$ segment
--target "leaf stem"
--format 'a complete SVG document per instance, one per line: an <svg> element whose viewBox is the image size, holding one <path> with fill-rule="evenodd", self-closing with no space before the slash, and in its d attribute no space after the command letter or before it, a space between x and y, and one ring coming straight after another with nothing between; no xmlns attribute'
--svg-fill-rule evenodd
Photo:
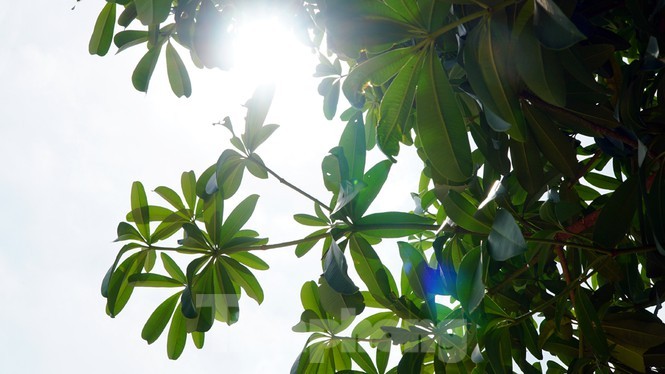
<svg viewBox="0 0 665 374"><path fill-rule="evenodd" d="M267 250L279 248L288 247L308 242L319 240L331 235L330 232L326 232L320 234L307 237L295 240L272 244L268 244L256 246L239 247L235 247L224 250L223 249L221 253L228 254L253 250Z"/></svg>
<svg viewBox="0 0 665 374"><path fill-rule="evenodd" d="M325 209L330 212L333 210L330 207L306 192L289 182L268 167L262 162L254 158L252 154L247 156L247 159L252 161L258 166L264 169L268 173L277 179L281 183L287 186L312 201L318 204Z"/></svg>

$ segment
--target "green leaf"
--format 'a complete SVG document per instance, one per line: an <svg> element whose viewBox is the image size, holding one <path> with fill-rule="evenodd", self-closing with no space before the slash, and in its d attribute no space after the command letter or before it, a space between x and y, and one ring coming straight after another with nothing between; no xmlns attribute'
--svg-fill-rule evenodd
<svg viewBox="0 0 665 374"><path fill-rule="evenodd" d="M553 52L542 47L535 35L532 27L526 27L519 37L518 44L518 48L517 69L520 75L529 89L539 97L550 104L561 107L566 107L566 88L563 68L557 57Z"/></svg>
<svg viewBox="0 0 665 374"><path fill-rule="evenodd" d="M485 333L485 347L489 363L494 370L495 373L512 372L511 337L508 328L498 328L494 327Z"/></svg>
<svg viewBox="0 0 665 374"><path fill-rule="evenodd" d="M335 214L339 212L344 216L349 216L353 217L358 216L351 211L350 213L347 209L343 209L348 206L353 207L350 204L354 199L366 186L364 182L357 180L349 181L351 180L344 180L341 185L339 191L336 201L337 201L335 207L331 213L331 218L335 219L336 218Z"/></svg>
<svg viewBox="0 0 665 374"><path fill-rule="evenodd" d="M205 333L197 331L193 331L191 334L192 340L194 343L197 349L202 349L204 344Z"/></svg>
<svg viewBox="0 0 665 374"><path fill-rule="evenodd" d="M221 228L221 234L219 242L220 247L222 247L226 244L238 233L251 217L258 201L259 195L254 194L249 196L239 203L229 215Z"/></svg>
<svg viewBox="0 0 665 374"><path fill-rule="evenodd" d="M254 150L260 145L264 143L272 134L275 130L279 128L279 125L275 124L267 124L262 126L258 132L257 137L254 142ZM263 163L258 155L254 153L252 156L254 159L258 159L263 166Z"/></svg>
<svg viewBox="0 0 665 374"><path fill-rule="evenodd" d="M361 345L354 341L346 340L342 340L341 343L343 352L349 355L352 360L362 369L364 373L369 374L379 374L373 363L370 357Z"/></svg>
<svg viewBox="0 0 665 374"><path fill-rule="evenodd" d="M628 232L632 224L634 215L637 210L639 193L639 187L638 182L639 178L635 177L630 177L619 186L612 194L603 207L594 227L593 236L593 241L606 248L612 248L624 238Z"/></svg>
<svg viewBox="0 0 665 374"><path fill-rule="evenodd" d="M304 309L312 311L317 315L318 319L323 319L327 317L327 315L320 302L319 291L317 284L313 281L305 282L301 288L300 297L302 305Z"/></svg>
<svg viewBox="0 0 665 374"><path fill-rule="evenodd" d="M352 180L362 180L364 175L366 152L365 143L365 132L361 114L359 113L349 120L340 138L339 146L342 148L345 158L348 163L349 174L348 178Z"/></svg>
<svg viewBox="0 0 665 374"><path fill-rule="evenodd" d="M395 75L411 57L415 49L411 47L406 47L389 51L367 60L353 68L342 85L342 89L349 102L355 107L359 109L363 107L365 100L363 92L365 84L368 82L378 86L382 85Z"/></svg>
<svg viewBox="0 0 665 374"><path fill-rule="evenodd" d="M512 46L509 42L510 35L504 13L497 11L490 17L484 19L469 32L464 49L464 66L470 84L475 94L483 104L491 127L494 121L490 121L489 114L494 114L510 125L509 129L493 128L497 131L507 131L511 138L521 142L525 141L526 128L513 82L508 80L514 77L514 66L512 53Z"/></svg>
<svg viewBox="0 0 665 374"><path fill-rule="evenodd" d="M130 256L117 267L110 278L109 282L107 298L107 311L112 318L121 312L128 301L134 289L134 285L128 282L129 277L134 274L139 273L143 267L146 257L146 251L141 251Z"/></svg>
<svg viewBox="0 0 665 374"><path fill-rule="evenodd" d="M337 292L348 295L356 293L359 289L350 278L347 273L348 267L344 254L335 241L333 241L324 258L323 263L323 276L330 286Z"/></svg>
<svg viewBox="0 0 665 374"><path fill-rule="evenodd" d="M142 329L141 336L149 344L151 344L159 338L172 316L181 292L178 292L170 297L160 304L150 316Z"/></svg>
<svg viewBox="0 0 665 374"><path fill-rule="evenodd" d="M150 80L156 66L161 50L161 43L148 50L148 51L141 59L135 68L132 75L132 82L135 89L141 92L147 92Z"/></svg>
<svg viewBox="0 0 665 374"><path fill-rule="evenodd" d="M580 332L583 337L585 342L593 349L594 354L600 359L604 361L609 358L609 351L607 340L603 331L598 314L591 301L584 290L580 286L575 293L575 312L579 326Z"/></svg>
<svg viewBox="0 0 665 374"><path fill-rule="evenodd" d="M351 294L342 294L334 290L323 277L320 281L319 291L320 301L322 306L327 313L337 319L342 325L346 319L352 319L363 312L365 306L361 292L358 292Z"/></svg>
<svg viewBox="0 0 665 374"><path fill-rule="evenodd" d="M448 217L455 223L461 227L472 232L487 234L491 231L491 226L484 222L478 219L474 216L477 210L477 207L463 195L455 191L450 190L443 200L442 205Z"/></svg>
<svg viewBox="0 0 665 374"><path fill-rule="evenodd" d="M353 210L355 217L362 217L381 190L388 176L392 163L388 160L383 160L375 165L369 170L365 174L363 178L366 187L361 190L360 191L353 202Z"/></svg>
<svg viewBox="0 0 665 374"><path fill-rule="evenodd" d="M330 120L334 119L336 113L339 100L340 90L340 77L330 77L322 80L322 81L318 88L318 92L324 97L323 106L323 112L326 119Z"/></svg>
<svg viewBox="0 0 665 374"><path fill-rule="evenodd" d="M166 49L166 54L167 72L171 88L174 93L177 97L190 97L192 90L190 78L185 65L178 53L171 43L168 43Z"/></svg>
<svg viewBox="0 0 665 374"><path fill-rule="evenodd" d="M213 184L211 185L206 185L206 192L211 193L217 188L221 190L224 199L229 199L237 192L241 184L246 162L242 156L233 150L228 149L223 151L217 163L214 177L208 182Z"/></svg>
<svg viewBox="0 0 665 374"><path fill-rule="evenodd" d="M131 225L125 222L119 222L117 230L117 238L113 241L117 242L120 241L133 240L143 242L145 242L145 240L137 230Z"/></svg>
<svg viewBox="0 0 665 374"><path fill-rule="evenodd" d="M422 368L426 354L424 349L420 349L417 351L408 351L403 354L398 364L396 374L416 374L422 372Z"/></svg>
<svg viewBox="0 0 665 374"><path fill-rule="evenodd" d="M313 239L309 241L305 241L298 244L295 249L295 253L298 258L302 257L312 249L321 239ZM315 231L303 239L305 239L323 234L327 232L329 228L326 228Z"/></svg>
<svg viewBox="0 0 665 374"><path fill-rule="evenodd" d="M255 276L247 268L231 257L220 257L220 260L224 263L224 267L233 281L245 290L248 296L256 300L258 304L262 304L264 297L264 292Z"/></svg>
<svg viewBox="0 0 665 374"><path fill-rule="evenodd" d="M526 252L527 246L521 231L514 218L506 209L499 209L497 213L488 238L490 254L495 261L504 261Z"/></svg>
<svg viewBox="0 0 665 374"><path fill-rule="evenodd" d="M579 42L586 39L585 35L581 33L578 29L553 0L536 0L536 6L534 18L534 23L536 34L542 45L549 49L560 50L566 49Z"/></svg>
<svg viewBox="0 0 665 374"><path fill-rule="evenodd" d="M216 265L214 289L216 309L218 316L221 320L229 325L231 325L238 321L239 315L239 307L238 305L239 293L236 289L225 268L223 267L221 262L217 262Z"/></svg>
<svg viewBox="0 0 665 374"><path fill-rule="evenodd" d="M136 287L182 287L185 283L172 278L164 276L159 274L149 273L141 273L137 274L133 274L128 278L128 282L132 284Z"/></svg>
<svg viewBox="0 0 665 374"><path fill-rule="evenodd" d="M168 187L162 186L155 188L155 192L160 195L163 199L170 203L177 211L183 210L187 210L181 198L175 191Z"/></svg>
<svg viewBox="0 0 665 374"><path fill-rule="evenodd" d="M139 248L144 248L140 244L136 243L130 243L124 245L120 250L116 256L114 262L105 275L102 281L101 289L101 293L104 298L108 298L109 292L110 282L115 270L120 260L125 253L131 250Z"/></svg>
<svg viewBox="0 0 665 374"><path fill-rule="evenodd" d="M169 256L165 253L163 251L160 255L164 268L171 277L176 280L183 284L187 282L185 275L175 261Z"/></svg>
<svg viewBox="0 0 665 374"><path fill-rule="evenodd" d="M391 311L389 312L382 312L371 315L362 320L355 326L351 335L353 338L362 339L370 337L381 337L385 333L381 329L382 326L390 326L394 327L397 325L399 318Z"/></svg>
<svg viewBox="0 0 665 374"><path fill-rule="evenodd" d="M251 268L258 270L269 270L269 265L264 261L257 256L251 253L247 252L237 252L229 255L230 257L243 264Z"/></svg>
<svg viewBox="0 0 665 374"><path fill-rule="evenodd" d="M137 227L143 238L145 238L147 242L150 242L150 231L149 224L150 220L148 203L144 188L141 182L136 181L132 184L131 197L131 207L133 219Z"/></svg>
<svg viewBox="0 0 665 374"><path fill-rule="evenodd" d="M442 178L456 182L463 182L470 178L473 172L473 166L470 147L465 124L465 120L448 77L433 48L427 55L420 77L417 96L417 115L416 130L426 156L436 174L435 180Z"/></svg>
<svg viewBox="0 0 665 374"><path fill-rule="evenodd" d="M224 197L221 191L218 191L213 194L205 202L203 213L203 218L206 230L213 245L219 245L221 241L223 227Z"/></svg>
<svg viewBox="0 0 665 374"><path fill-rule="evenodd" d="M310 215L306 214L296 214L293 216L295 221L303 225L310 226L328 226L329 222L328 221L315 216Z"/></svg>
<svg viewBox="0 0 665 374"><path fill-rule="evenodd" d="M471 313L479 306L485 295L485 287L483 281L483 271L484 267L481 257L481 247L476 247L464 255L460 264L457 276L457 293L458 299L467 313Z"/></svg>
<svg viewBox="0 0 665 374"><path fill-rule="evenodd" d="M408 118L412 110L419 74L421 69L424 53L420 52L409 59L399 71L386 91L381 102L379 110L379 120L377 130L377 140L380 150L390 158L397 155L399 151L399 143L403 134L407 129Z"/></svg>
<svg viewBox="0 0 665 374"><path fill-rule="evenodd" d="M137 15L135 2L131 1L125 7L125 8L118 17L117 21L118 25L124 27L128 27L131 22L135 20Z"/></svg>
<svg viewBox="0 0 665 374"><path fill-rule="evenodd" d="M119 31L113 38L114 43L118 49L117 54L131 47L148 41L148 31L130 30Z"/></svg>
<svg viewBox="0 0 665 374"><path fill-rule="evenodd" d="M108 1L103 8L98 17L92 34L89 43L88 49L90 54L95 55L103 56L108 53L113 37L114 27L116 19L116 4Z"/></svg>
<svg viewBox="0 0 665 374"><path fill-rule="evenodd" d="M536 144L528 139L526 142L520 142L510 139L510 154L514 172L519 184L530 194L536 194L543 188L545 183L544 166L540 153Z"/></svg>
<svg viewBox="0 0 665 374"><path fill-rule="evenodd" d="M145 26L162 23L169 16L172 0L133 0L136 7L137 17L141 22Z"/></svg>
<svg viewBox="0 0 665 374"><path fill-rule="evenodd" d="M574 140L563 134L556 124L552 121L550 117L534 108L525 104L523 110L533 135L541 151L548 161L567 178L572 179L576 178L578 168Z"/></svg>
<svg viewBox="0 0 665 374"><path fill-rule="evenodd" d="M371 245L363 238L357 235L353 235L349 240L349 247L356 271L374 298L380 303L385 306L393 305L391 301L397 295L397 288L394 279L387 268L383 264Z"/></svg>
<svg viewBox="0 0 665 374"><path fill-rule="evenodd" d="M429 267L423 254L408 243L402 242L398 242L400 256L403 262L403 269L405 274L414 293L420 298L426 300L432 295L443 288L441 277L436 270Z"/></svg>
<svg viewBox="0 0 665 374"><path fill-rule="evenodd" d="M590 172L584 175L584 179L590 184L596 187L612 191L616 190L620 186L622 181L616 179L600 173Z"/></svg>
<svg viewBox="0 0 665 374"><path fill-rule="evenodd" d="M359 219L355 220L354 227L357 231L367 235L383 238L398 238L416 234L433 229L430 227L434 222L432 219L414 214L402 212L382 212L365 216Z"/></svg>
<svg viewBox="0 0 665 374"><path fill-rule="evenodd" d="M171 324L169 329L167 343L167 355L170 359L175 360L179 358L183 351L186 344L186 338L187 334L186 327L186 322L185 318L177 306L171 320Z"/></svg>
<svg viewBox="0 0 665 374"><path fill-rule="evenodd" d="M195 174L192 170L188 172L183 172L181 176L181 186L185 200L190 210L194 211L197 196L196 191L196 179Z"/></svg>
<svg viewBox="0 0 665 374"><path fill-rule="evenodd" d="M253 153L260 143L259 142L259 138L260 130L264 123L273 98L275 89L274 85L268 84L264 84L258 87L257 87L253 95L246 103L247 112L245 126L245 131L242 135L243 142L247 148L249 153Z"/></svg>

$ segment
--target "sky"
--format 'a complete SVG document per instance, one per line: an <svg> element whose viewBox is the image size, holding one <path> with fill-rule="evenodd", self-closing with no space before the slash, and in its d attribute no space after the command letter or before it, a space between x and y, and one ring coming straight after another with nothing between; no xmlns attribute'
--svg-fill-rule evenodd
<svg viewBox="0 0 665 374"><path fill-rule="evenodd" d="M105 301L99 292L101 280L121 245L114 243L116 227L128 211L131 183L140 179L148 191L162 185L178 188L181 173L192 169L198 174L215 162L222 150L230 146L225 128L210 125L229 115L240 131L244 114L241 105L249 98L256 82L247 61L244 72L226 73L216 70L190 70L194 90L190 99L178 99L170 92L163 60L158 64L148 94L135 91L131 83L131 72L145 50L142 46L102 58L87 54L88 39L103 1L39 0L14 2L0 8L0 115L0 191L4 200L0 221L0 322L0 372L50 373L71 372L115 373L120 370L171 373L212 369L248 373L288 371L308 336L290 331L302 311L298 295L303 282L318 279L321 272L319 247L298 260L290 247L259 254L272 268L256 274L267 296L260 307L248 297L241 298L240 322L230 327L217 323L207 335L204 349L196 350L190 340L179 361L167 360L165 335L149 347L140 337L141 328L156 306L170 293L145 289L137 290L123 312L113 320L105 314ZM337 142L344 123L326 120L322 114L322 98L316 93L317 79L311 78L317 58L305 48L291 49L289 42L258 39L247 39L282 46L264 55L260 47L239 51L255 60L263 58L258 68L276 71L277 93L267 122L280 124L280 129L258 151L267 165L295 184L326 202L330 198L321 181L320 161ZM291 219L294 213L312 213L312 205L272 179L260 182L247 176L239 194L260 193L259 204L248 226L271 238L271 243L300 238L309 232ZM420 165L412 150L404 149L372 211L413 209L409 193L416 191ZM387 245L381 254L395 274L400 267L396 247ZM374 151L369 160L378 162L382 156ZM159 202L155 193L148 193L148 201Z"/></svg>

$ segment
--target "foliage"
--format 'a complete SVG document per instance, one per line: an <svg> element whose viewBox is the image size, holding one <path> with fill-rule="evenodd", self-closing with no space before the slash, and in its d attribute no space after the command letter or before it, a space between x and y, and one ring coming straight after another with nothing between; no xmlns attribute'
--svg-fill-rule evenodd
<svg viewBox="0 0 665 374"><path fill-rule="evenodd" d="M293 330L310 334L291 371L328 373L509 372L517 368L526 373L567 371L551 358L555 356L573 372L647 372L665 368L665 324L655 315L665 294L665 65L658 52L665 44L665 7L663 1L553 0L323 0L315 2L283 1L276 8L318 49L325 35L329 54L322 52L315 76L320 77L324 117L335 118L341 92L353 106L340 115L347 123L338 145L322 161L322 171L330 199L326 204L279 177L255 152L277 127L263 124L273 95L270 86L260 87L249 101L244 132L238 137L229 119L223 123L232 132L231 148L200 175L182 173L182 195L165 186L154 189L171 207L149 205L141 182L132 185L130 214L118 227L118 241L126 241L101 285L109 316L118 315L136 287L172 287L177 291L156 308L141 335L150 344L168 327L167 356L178 359L189 334L199 349L215 320L231 325L238 320L241 292L261 303L264 294L252 270L267 270L269 266L252 252L293 245L299 258L322 242L322 277L304 284L300 292L304 310ZM112 41L120 50L145 43L148 49L131 76L136 89L145 92L164 45L169 81L176 96L190 96L191 82L173 41L186 49L197 66L227 69L232 63L228 50L234 23L271 2L206 0L118 0L105 3L90 41L90 53L105 55ZM245 228L259 197L250 195L229 212L223 210L228 199L240 191L245 170L258 178L274 177L314 202L314 212L293 216L298 223L317 228L310 236L290 242L271 244L257 232ZM387 180L391 164L404 146L416 147L423 163L414 212L365 213ZM385 267L375 248L382 244L382 257L393 246L379 243L388 237L401 239L394 249L404 264L398 279ZM368 167L365 154L377 144L387 159ZM399 365L387 370L391 343L400 347ZM193 258L183 270L168 254L175 252ZM158 252L165 272L154 272ZM160 243L178 234L181 239L169 246ZM363 283L355 284L348 272L354 271ZM116 31L115 24L136 29ZM451 303L441 303L440 295L449 296Z"/></svg>

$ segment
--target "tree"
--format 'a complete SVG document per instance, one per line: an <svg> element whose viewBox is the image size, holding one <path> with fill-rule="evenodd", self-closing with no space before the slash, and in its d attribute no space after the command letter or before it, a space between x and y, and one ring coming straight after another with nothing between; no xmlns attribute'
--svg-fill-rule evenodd
<svg viewBox="0 0 665 374"><path fill-rule="evenodd" d="M164 47L171 88L177 96L190 96L191 86L185 65L172 42L187 48L196 66L228 69L232 62L224 51L233 35L231 26L260 7L275 6L316 49L325 36L330 54L321 51L317 73L325 118L335 117L341 91L352 105L340 115L347 123L339 142L321 162L329 202L323 202L282 179L255 152L277 127L263 124L273 95L271 86L260 87L248 102L244 131L239 136L228 118L222 124L230 130L232 147L197 177L194 172L182 173L181 194L166 186L154 190L170 207L149 204L141 182L133 183L128 221L118 224L118 241L126 241L101 284L110 317L119 314L136 287L174 287L177 291L154 310L141 335L150 344L166 331L168 357L177 359L189 334L199 349L215 320L232 325L237 319L241 292L261 303L264 293L252 271L269 269L255 252L293 245L299 257L321 243L323 276L301 286L302 313L294 331L310 334L291 372L386 372L390 345L400 345L400 364L387 372L510 372L516 367L528 374L546 369L534 360L555 356L573 372L650 372L665 368L665 326L657 314L665 292L665 67L658 51L665 46L665 7L662 2L645 0L402 0L252 1L210 0L118 0L105 3L90 40L90 53L105 55L113 42L120 50L146 43L148 48L131 77L136 90L145 91ZM271 244L256 231L244 228L259 198L251 194L225 215L225 201L240 191L245 171L258 178L274 177L313 202L314 212L293 216L298 223L317 228L311 235L293 242ZM401 147L416 147L424 164L414 212L365 213L383 186ZM397 247L387 246L404 262L400 278L392 275L374 249L386 238L400 238ZM376 145L387 158L372 167L365 166L365 154ZM182 270L169 254L189 255L190 263ZM548 359L547 372L566 372L565 367ZM436 302L436 295L450 295L453 304ZM166 273L152 272L158 256ZM363 282L357 286L347 272L354 270ZM179 233L177 244L163 244ZM138 28L116 31L115 25Z"/></svg>

